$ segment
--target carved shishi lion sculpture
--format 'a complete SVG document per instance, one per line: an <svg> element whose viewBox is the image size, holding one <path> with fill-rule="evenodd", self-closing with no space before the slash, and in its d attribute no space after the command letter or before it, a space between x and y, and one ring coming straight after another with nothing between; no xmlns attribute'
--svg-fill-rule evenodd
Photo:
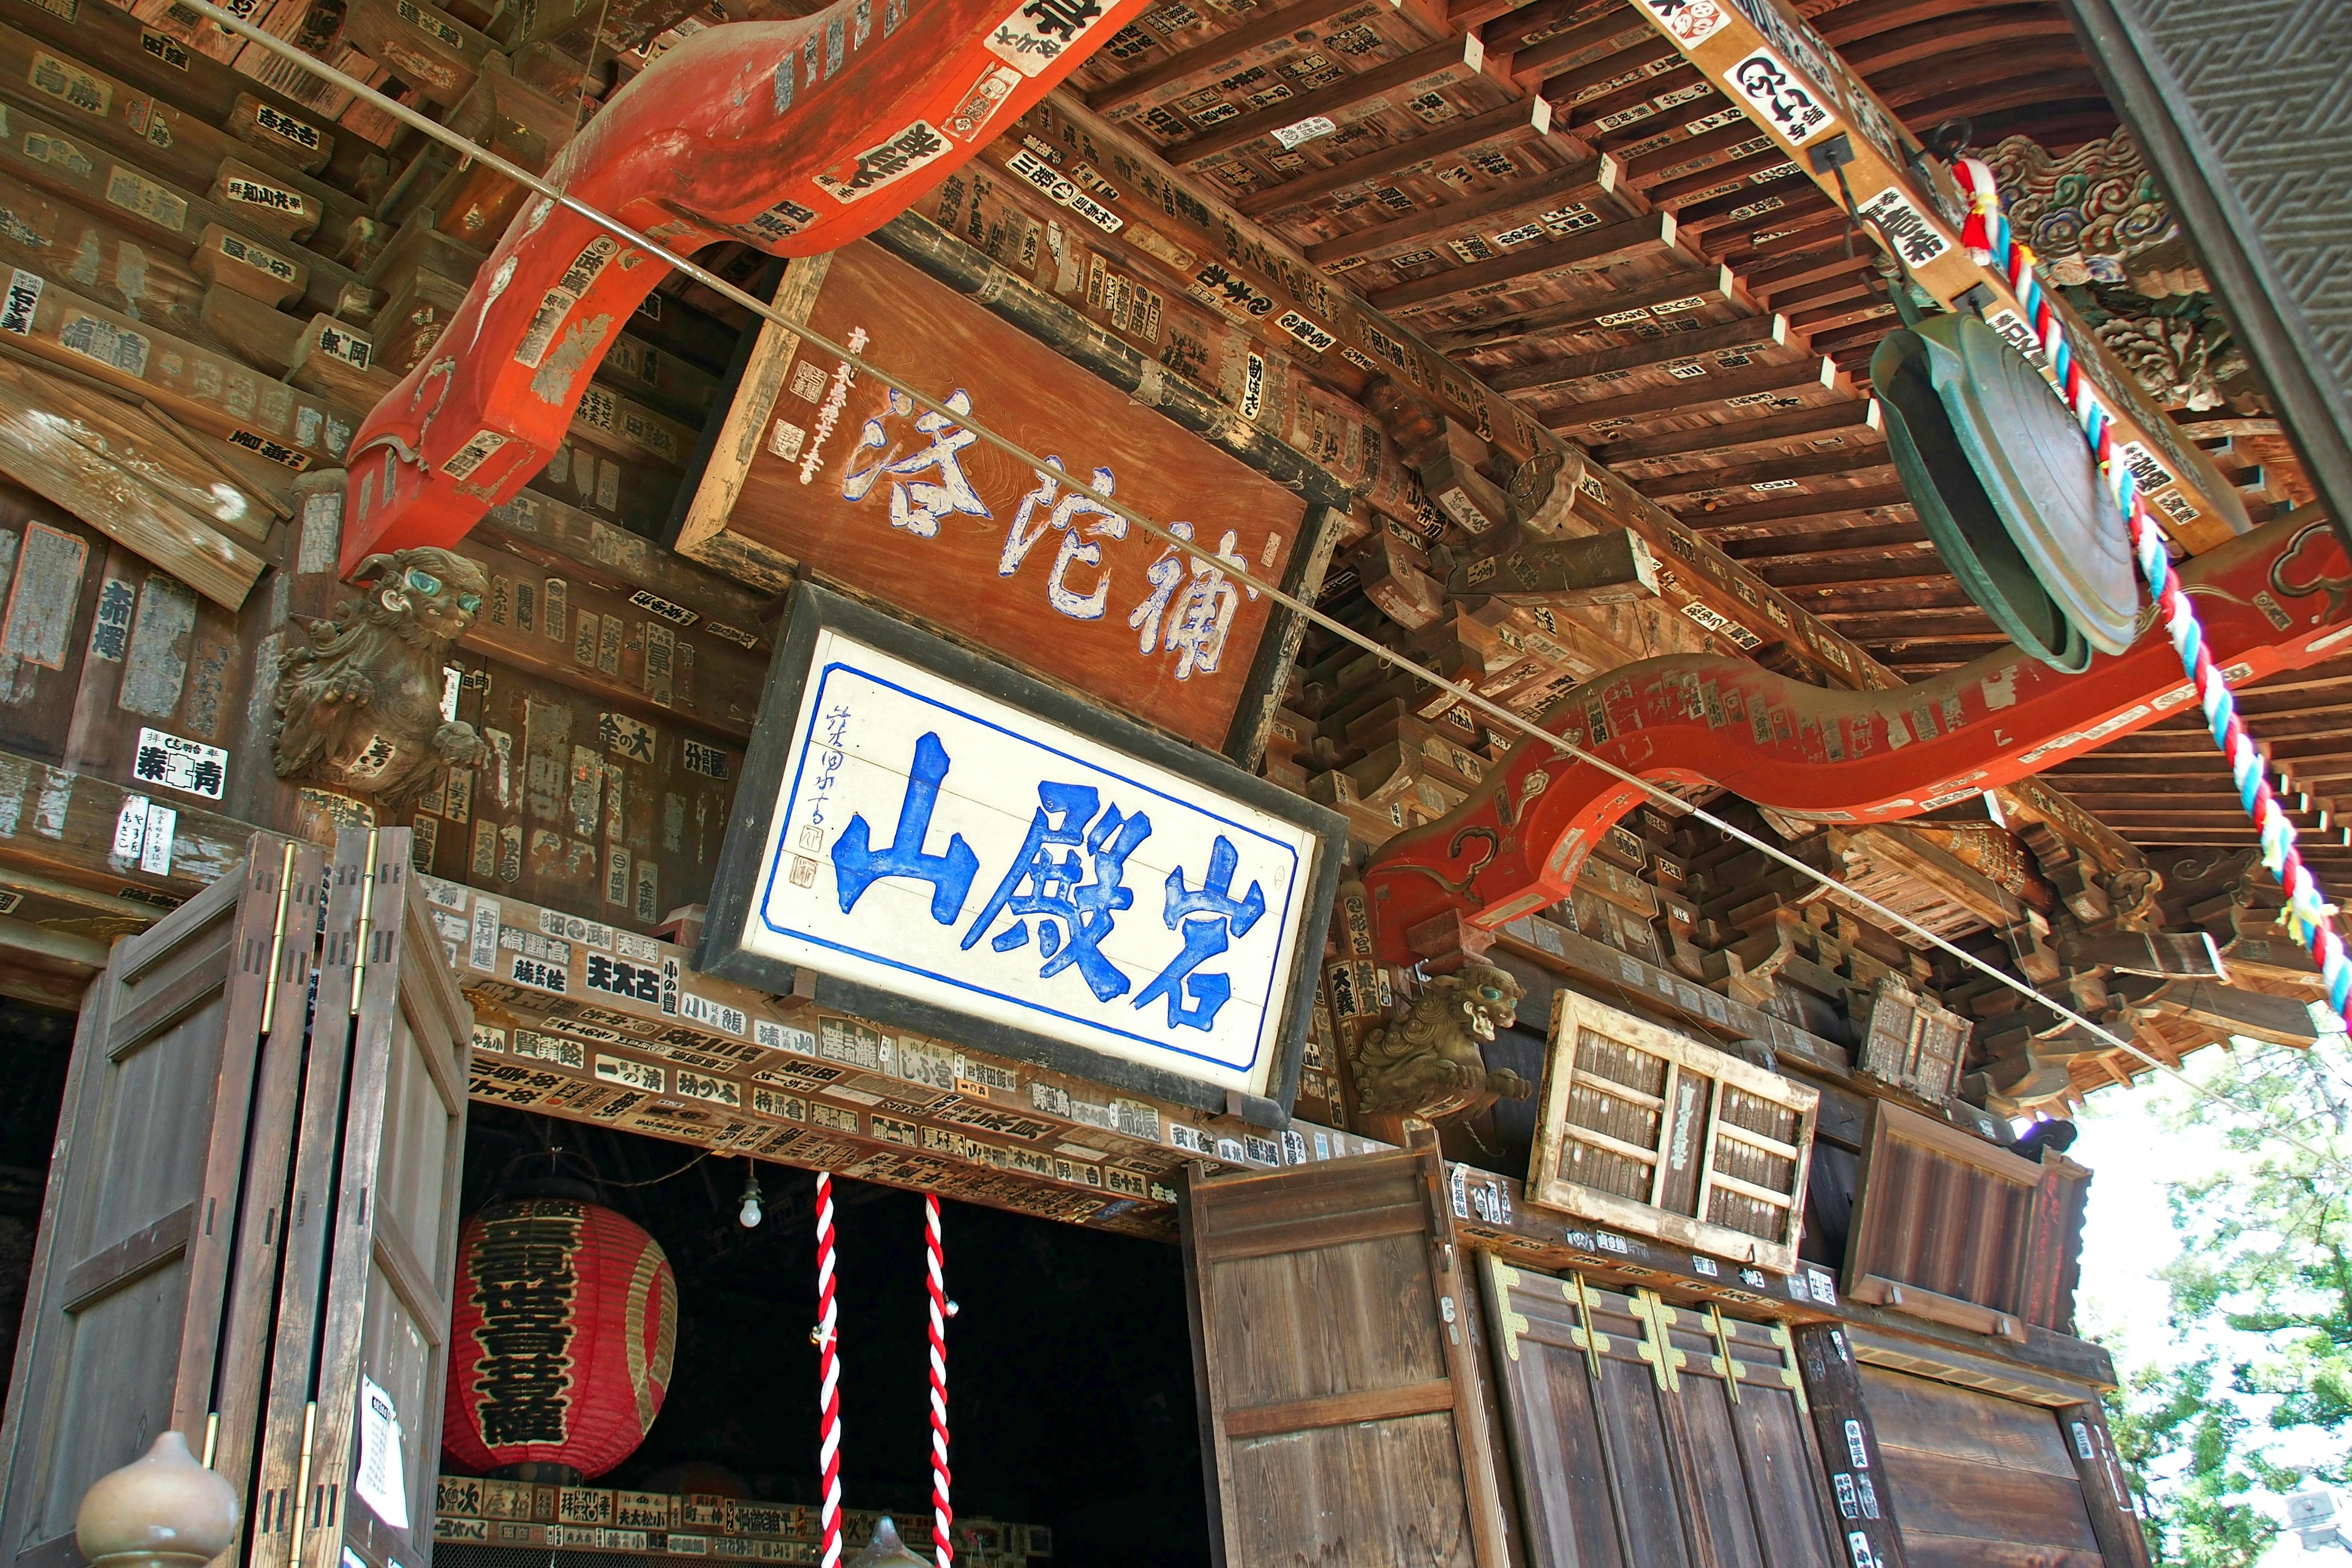
<svg viewBox="0 0 2352 1568"><path fill-rule="evenodd" d="M469 723L443 720L444 664L450 649L471 625L488 590L487 577L478 564L444 549L422 548L368 557L350 579L362 595L341 601L327 620L295 618L308 641L280 656L273 741L275 772L282 779L315 782L373 796L386 820L404 816L448 764L477 765L488 759L488 749Z"/></svg>
<svg viewBox="0 0 2352 1568"><path fill-rule="evenodd" d="M1367 1111L1402 1111L1432 1121L1451 1120L1482 1111L1500 1099L1527 1099L1535 1086L1511 1069L1488 1070L1481 1047L1514 1021L1523 988L1512 975L1492 965L1475 963L1430 982L1402 1017L1368 1035L1355 1057L1360 1108Z"/></svg>

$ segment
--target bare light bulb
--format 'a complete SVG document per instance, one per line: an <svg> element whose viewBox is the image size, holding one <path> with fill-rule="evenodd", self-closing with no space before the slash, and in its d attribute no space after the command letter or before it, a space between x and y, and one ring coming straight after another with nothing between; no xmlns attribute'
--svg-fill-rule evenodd
<svg viewBox="0 0 2352 1568"><path fill-rule="evenodd" d="M741 1200L738 1216L740 1224L746 1228L758 1227L763 1216L761 1188L754 1172L748 1180Z"/></svg>

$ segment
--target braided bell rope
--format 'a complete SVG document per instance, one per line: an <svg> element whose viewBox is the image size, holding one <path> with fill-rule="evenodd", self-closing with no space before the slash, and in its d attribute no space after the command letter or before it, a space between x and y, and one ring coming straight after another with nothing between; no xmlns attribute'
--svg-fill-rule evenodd
<svg viewBox="0 0 2352 1568"><path fill-rule="evenodd" d="M2331 918L2336 912L2297 849L2297 829L2268 783L2263 759L2240 717L2231 689L2210 655L2203 628L2170 561L2163 531L2142 496L2129 465L2116 459L2113 416L2089 384L2037 273L2032 251L2011 233L1991 171L1979 160L1960 159L1954 171L1970 203L1961 238L1972 258L1997 270L2018 299L2053 374L2060 395L2079 422L2127 522L2134 556L2232 777L2242 806L2256 826L2262 861L2287 895L2281 923L2311 952L2335 1011L2341 1017L2352 997L2352 962Z"/></svg>

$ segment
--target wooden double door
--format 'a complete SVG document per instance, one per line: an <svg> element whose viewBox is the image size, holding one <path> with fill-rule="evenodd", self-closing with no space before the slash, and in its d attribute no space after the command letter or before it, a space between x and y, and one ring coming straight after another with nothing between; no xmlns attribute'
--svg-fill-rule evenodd
<svg viewBox="0 0 2352 1568"><path fill-rule="evenodd" d="M1653 1297L1513 1268L1457 1246L1437 1153L1418 1148L1272 1174L1198 1182L1187 1190L1185 1233L1213 1539L1222 1568L1273 1568L1307 1563L1360 1568L1846 1568L1791 1343L1779 1327L1671 1307Z"/></svg>
<svg viewBox="0 0 2352 1568"><path fill-rule="evenodd" d="M415 893L407 829L345 833L332 849L255 836L246 861L146 931L120 942L83 1003L0 1439L0 1568L65 1568L80 1561L72 1532L88 1486L173 1429L240 1493L246 1528L231 1560L278 1568L429 1568L472 1020Z"/></svg>

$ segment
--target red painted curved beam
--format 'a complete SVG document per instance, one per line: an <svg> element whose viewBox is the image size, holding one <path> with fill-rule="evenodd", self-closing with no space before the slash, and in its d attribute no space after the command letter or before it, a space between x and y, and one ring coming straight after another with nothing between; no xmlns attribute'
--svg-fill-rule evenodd
<svg viewBox="0 0 2352 1568"><path fill-rule="evenodd" d="M1040 99L1147 0L843 0L807 19L710 26L676 46L616 94L554 162L549 181L681 255L730 238L786 257L822 254L873 231L912 204ZM431 354L368 416L352 447L343 571L381 551L457 542L488 508L509 498L551 458L614 334L669 268L565 207L534 197L510 225Z"/></svg>
<svg viewBox="0 0 2352 1568"><path fill-rule="evenodd" d="M1546 729L1634 775L1661 784L1717 784L1751 802L1815 818L1864 824L1900 820L2018 779L2194 706L2177 656L2161 632L2146 631L2130 651L2068 677L2009 647L1925 683L1879 692L1822 690L1734 658L1677 656L1624 666L1587 687L1546 721ZM1608 828L1646 796L1633 785L1529 737L1492 770L1482 787L1445 819L1389 841L1365 872L1379 958L1401 964L1445 952L1453 918L1492 930L1565 898L1588 852ZM2193 560L2180 572L2205 626L2209 647L2234 684L2352 652L2352 567L2328 524L2280 521Z"/></svg>

